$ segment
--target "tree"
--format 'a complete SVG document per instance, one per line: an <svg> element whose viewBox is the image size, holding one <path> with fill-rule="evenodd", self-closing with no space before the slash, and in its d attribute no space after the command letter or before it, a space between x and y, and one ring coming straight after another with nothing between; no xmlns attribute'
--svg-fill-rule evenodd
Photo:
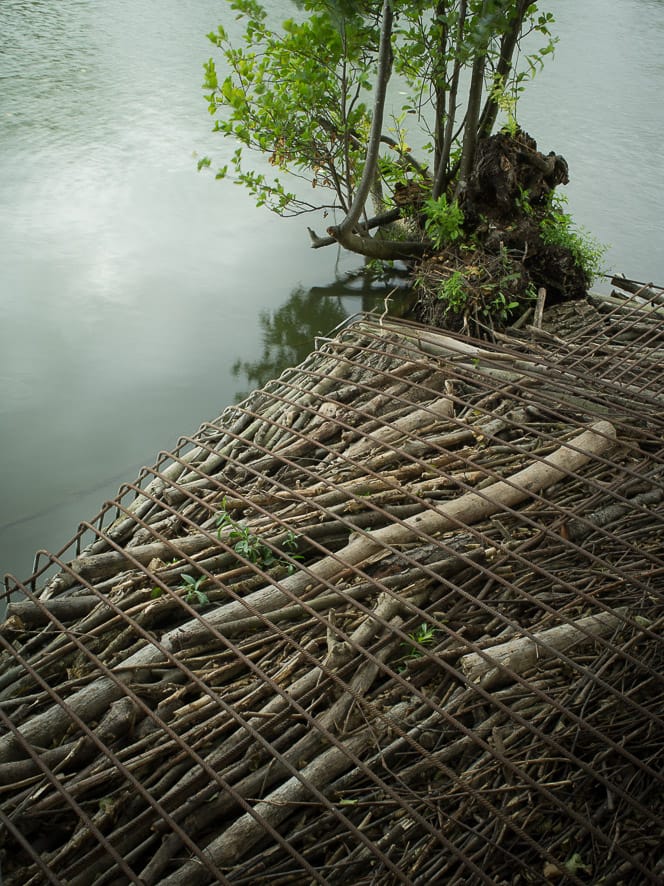
<svg viewBox="0 0 664 886"><path fill-rule="evenodd" d="M239 143L231 161L217 172L217 178L231 177L248 188L258 202L285 216L317 211L331 220L325 237L309 231L314 248L334 243L375 260L417 259L462 243L494 241L490 249L494 256L509 242L516 249L512 221L530 222L520 227L522 261L538 262L544 270L536 280L510 275L530 294L542 282L558 286L547 270L540 224L549 211L553 188L567 182L567 165L560 155L540 153L534 140L520 130L516 117L517 97L553 50L552 15L527 0L318 0L298 0L292 18L274 24L259 0L228 0L244 30L236 45L223 25L208 37L222 53L224 72L219 74L214 57L205 66L205 88L210 112L216 116L215 129ZM578 293L589 281L590 269L578 269L577 279L559 283ZM257 152L267 158L274 174L255 162L247 164L247 156ZM491 136L500 114L504 123L501 132ZM513 304L513 296L503 293L501 304ZM298 178L310 187L292 189ZM392 107L397 93L401 106ZM410 144L419 144L417 157ZM205 157L198 166L211 165Z"/></svg>
<svg viewBox="0 0 664 886"><path fill-rule="evenodd" d="M455 180L459 191L472 168L478 137L490 134L500 106L513 110L524 80L533 74L554 44L549 30L553 16L537 13L537 4L519 0L440 0L436 4L423 0L366 0L357 4L342 0L302 0L299 14L277 26L269 24L267 11L255 0L231 0L230 7L244 24L244 33L236 47L223 25L208 37L222 50L226 71L220 78L213 58L205 65L205 86L211 114L220 115L214 128L240 142L230 164L217 171L220 179L230 174L249 189L259 202L284 215L313 211L342 213L343 217L331 234L349 249L376 257L388 257L388 247L371 245L365 231L385 220L393 222L403 190L416 184L435 198L446 192ZM279 173L273 178L244 166L246 149L264 154L275 169L305 179L321 200L314 201L292 191ZM547 40L543 48L526 56L524 70L513 71L513 55L524 35L534 30ZM407 94L399 112L385 113L388 84L395 73ZM422 243L391 245L398 254L421 254ZM371 194L380 217L370 226L365 204ZM422 142L426 159L417 160L409 146L411 140ZM459 100L465 71L469 73L465 110Z"/></svg>

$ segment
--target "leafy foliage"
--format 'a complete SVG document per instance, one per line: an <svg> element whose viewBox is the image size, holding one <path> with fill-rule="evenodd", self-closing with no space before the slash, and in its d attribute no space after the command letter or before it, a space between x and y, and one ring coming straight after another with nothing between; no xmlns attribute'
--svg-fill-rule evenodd
<svg viewBox="0 0 664 886"><path fill-rule="evenodd" d="M551 202L548 212L541 221L540 226L542 241L548 245L561 247L569 251L585 275L589 286L602 269L602 260L607 250L606 246L602 244L587 231L575 224L570 215L564 211L565 199L557 195Z"/></svg>
<svg viewBox="0 0 664 886"><path fill-rule="evenodd" d="M416 659L421 658L423 654L420 647L427 647L431 646L435 643L436 635L436 631L434 627L426 622L422 622L417 629L408 634L411 644L402 643L401 645L409 650L404 658L409 659Z"/></svg>
<svg viewBox="0 0 664 886"><path fill-rule="evenodd" d="M205 605L209 603L209 599L206 593L201 589L207 579L204 575L197 578L189 574L182 574L181 578L183 582L177 590L185 590L184 601L192 605ZM151 590L150 595L151 599L157 599L163 596L164 592L162 587L158 586L154 586Z"/></svg>
<svg viewBox="0 0 664 886"><path fill-rule="evenodd" d="M266 544L246 526L233 520L228 511L225 496L222 502L222 509L217 518L217 534L220 539L224 529L229 529L229 540L237 554L252 563L265 570L271 569L277 566L284 566L289 575L295 571L295 564L290 561L303 559L302 555L298 553L298 537L294 532L289 531L282 542L283 551L288 554L289 560L285 560L277 556L272 548Z"/></svg>
<svg viewBox="0 0 664 886"><path fill-rule="evenodd" d="M216 120L215 129L241 143L230 163L236 181L245 185L260 205L266 205L283 215L314 207L300 200L275 177L270 180L266 174L243 168L244 147L263 154L277 171L308 176L312 188L333 192L344 208L351 197L347 183L356 176L363 157L361 137L368 131L368 111L361 94L371 88L372 52L375 48L375 28L356 16L350 25L346 19L334 19L322 4L305 4L311 15L300 22L291 17L274 30L268 23L267 11L254 0L234 0L229 4L245 26L241 47L234 47L223 25L207 36L222 51L227 74L220 78L213 58L205 64L205 84L210 113L225 112ZM229 172L228 164L218 171L217 178L224 178ZM340 168L346 172L346 181L339 179Z"/></svg>
<svg viewBox="0 0 664 886"><path fill-rule="evenodd" d="M440 288L439 297L445 304L445 311L452 313L463 313L471 296L471 290L467 285L464 276L460 270L455 270L451 275L442 281Z"/></svg>
<svg viewBox="0 0 664 886"><path fill-rule="evenodd" d="M206 579L203 575L197 578L188 574L182 574L183 583L182 588L187 591L184 598L187 603L199 605L206 605L209 601L207 595L200 589Z"/></svg>
<svg viewBox="0 0 664 886"><path fill-rule="evenodd" d="M425 231L429 236L435 249L439 250L461 238L463 234L464 215L456 199L449 203L445 193L436 198L428 198L424 205L425 221Z"/></svg>
<svg viewBox="0 0 664 886"><path fill-rule="evenodd" d="M222 57L205 64L205 89L210 113L216 116L215 128L237 146L216 175L245 185L258 203L286 216L319 209L335 218L323 239L310 230L315 247L335 242L376 262L424 260L433 252L455 252L453 264L445 270L437 293L446 314L454 314L479 328L505 323L530 300L540 279L551 280L542 261L540 278L524 268L532 236L524 233L531 222L537 246L566 249L565 266L572 265L575 292L598 271L602 248L573 226L567 215L551 207L539 216L547 194L568 181L566 161L553 152L553 161L536 151L536 142L519 128L517 103L526 85L554 50L553 16L528 0L297 0L295 15L278 24L259 0L227 0L237 23L233 36L224 24L208 36ZM491 158L485 148L499 139L514 155ZM248 559L259 554L251 539L235 539ZM552 281L563 291L571 276L561 273ZM484 209L479 195L494 193L497 201ZM400 219L400 224L373 236L371 231ZM500 117L503 132L489 138ZM376 218L370 219L367 204L371 199ZM210 158L201 159L200 169L211 165ZM506 264L502 248L511 250ZM387 93L392 76L399 79Z"/></svg>
<svg viewBox="0 0 664 886"><path fill-rule="evenodd" d="M207 36L221 55L220 65L213 57L206 63L204 87L210 113L217 117L214 128L240 145L217 173L218 178L230 177L247 188L258 203L286 216L316 209L349 211L365 166L371 122L378 109L367 106L379 67L379 46L385 19L378 0L303 0L297 3L297 14L276 25L258 0L228 0L230 10L243 30L237 39L223 24ZM452 188L462 152L473 148L463 140L465 119L477 121L477 129L489 133L499 105L515 120L516 101L525 80L534 75L556 43L551 35L552 15L538 13L537 4L519 0L452 0L440 4L424 0L391 0L394 26L388 34L391 69L398 75L402 107L391 112L392 126L381 127L382 151L377 159L372 194L378 205L389 205L395 187L409 176L426 183L435 199ZM465 76L479 66L483 88L472 94L485 101L482 111L465 117L459 92ZM513 50L522 34L537 32L545 43L540 49L523 55L518 72L512 69ZM262 154L268 164L245 164L246 151ZM426 156L417 162L409 145L422 144ZM311 185L310 197L303 197L296 176ZM199 168L210 166L210 158L201 159Z"/></svg>

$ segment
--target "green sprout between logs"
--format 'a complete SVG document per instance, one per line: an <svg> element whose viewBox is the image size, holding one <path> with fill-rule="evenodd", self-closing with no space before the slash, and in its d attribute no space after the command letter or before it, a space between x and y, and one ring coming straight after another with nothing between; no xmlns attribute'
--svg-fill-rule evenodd
<svg viewBox="0 0 664 886"><path fill-rule="evenodd" d="M411 644L402 643L401 646L407 646L409 650L405 657L408 659L416 659L422 657L423 653L419 647L425 647L433 645L435 641L435 628L424 621L419 625L415 631L408 634Z"/></svg>
<svg viewBox="0 0 664 886"><path fill-rule="evenodd" d="M185 601L193 605L206 605L209 601L208 596L200 589L205 580L205 576L199 576L197 579L188 574L182 574L183 583L180 588L186 590Z"/></svg>
<svg viewBox="0 0 664 886"><path fill-rule="evenodd" d="M206 580L206 576L200 576L197 578L189 574L182 574L183 583L176 590L185 590L184 601L191 605L205 605L209 603L209 599L207 595L201 588ZM152 588L151 597L154 599L161 597L163 593L163 588L156 586Z"/></svg>
<svg viewBox="0 0 664 886"><path fill-rule="evenodd" d="M276 555L277 554L246 526L237 522L228 514L225 496L222 503L222 510L217 517L217 535L220 539L223 531L229 527L229 539L234 551L241 557L262 569L267 570L283 565L289 575L295 571L296 565L292 560L302 560L303 556L298 553L298 535L291 530L287 532L281 544L282 551L288 555L290 562ZM181 576L182 584L175 590L185 590L184 601L191 605L205 605L211 602L202 588L208 577L202 575L197 578L184 572ZM151 591L151 597L155 599L162 596L164 590L156 585Z"/></svg>
<svg viewBox="0 0 664 886"><path fill-rule="evenodd" d="M264 570L268 570L280 565L284 566L289 575L295 571L295 564L277 556L274 551L246 526L233 520L228 512L226 497L222 501L222 509L217 518L217 535L221 540L221 533L229 527L229 540L235 552L240 556ZM302 555L298 553L298 535L289 529L282 543L282 551L287 553L291 560L303 560Z"/></svg>

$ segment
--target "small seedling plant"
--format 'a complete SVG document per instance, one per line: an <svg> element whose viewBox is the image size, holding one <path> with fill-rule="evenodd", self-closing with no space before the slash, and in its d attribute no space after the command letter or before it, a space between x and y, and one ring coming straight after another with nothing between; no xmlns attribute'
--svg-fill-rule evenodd
<svg viewBox="0 0 664 886"><path fill-rule="evenodd" d="M185 590L184 601L191 605L205 605L209 603L209 599L206 593L202 590L202 586L206 580L206 576L195 577L186 573L181 576L183 582L176 590ZM157 599L163 595L163 588L156 586L152 588L151 595L152 599Z"/></svg>
<svg viewBox="0 0 664 886"><path fill-rule="evenodd" d="M295 564L277 556L274 551L246 526L233 520L228 511L226 497L222 502L222 509L217 518L217 535L220 539L224 530L229 529L228 538L235 552L240 556L266 571L280 565L285 567L288 574L292 574L295 570ZM283 551L287 553L291 560L301 560L303 556L298 553L298 536L291 529L283 540L282 547Z"/></svg>
<svg viewBox="0 0 664 886"><path fill-rule="evenodd" d="M194 605L204 605L210 602L207 594L200 589L205 580L205 576L200 576L196 578L188 574L182 574L183 583L180 588L186 591L184 598L187 603Z"/></svg>
<svg viewBox="0 0 664 886"><path fill-rule="evenodd" d="M410 660L422 658L423 653L419 647L428 647L433 645L436 638L435 636L436 632L434 627L423 621L414 632L408 634L411 643L402 643L401 645L409 650L404 657L405 660Z"/></svg>
<svg viewBox="0 0 664 886"><path fill-rule="evenodd" d="M276 555L272 549L261 541L259 537L252 533L248 527L233 520L228 512L225 497L222 510L217 519L217 534L220 539L224 529L229 528L229 538L235 553L266 571L277 566L283 566L289 575L295 571L296 565L291 560L302 560L303 556L298 553L298 535L289 529L282 542L282 551L288 554L290 562ZM207 576L196 577L184 572L181 576L182 584L175 590L185 590L184 599L188 604L202 606L209 603L209 597L202 589ZM151 597L155 599L162 596L164 590L156 585L151 592Z"/></svg>

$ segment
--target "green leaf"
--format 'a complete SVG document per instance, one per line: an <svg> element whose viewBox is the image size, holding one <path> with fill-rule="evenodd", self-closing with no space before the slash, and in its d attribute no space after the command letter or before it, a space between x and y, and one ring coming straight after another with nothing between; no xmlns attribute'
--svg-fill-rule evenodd
<svg viewBox="0 0 664 886"><path fill-rule="evenodd" d="M583 862L581 855L579 853L575 853L564 863L564 867L570 874L575 875L580 871L590 874L592 871L592 866Z"/></svg>

